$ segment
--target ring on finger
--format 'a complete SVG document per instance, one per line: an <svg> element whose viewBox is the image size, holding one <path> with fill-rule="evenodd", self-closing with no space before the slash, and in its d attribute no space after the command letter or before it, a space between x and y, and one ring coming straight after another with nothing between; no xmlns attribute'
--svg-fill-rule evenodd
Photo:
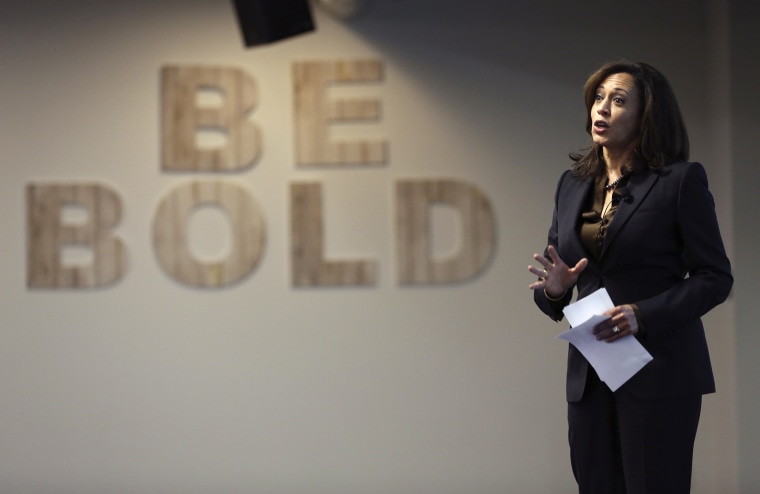
<svg viewBox="0 0 760 494"><path fill-rule="evenodd" d="M614 332L612 333L618 334L622 331L621 330L619 327L615 326L612 331Z"/></svg>

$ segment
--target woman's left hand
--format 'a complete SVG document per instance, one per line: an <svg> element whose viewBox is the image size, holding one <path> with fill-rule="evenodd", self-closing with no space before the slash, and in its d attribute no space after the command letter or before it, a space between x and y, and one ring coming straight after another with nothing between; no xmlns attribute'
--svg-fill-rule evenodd
<svg viewBox="0 0 760 494"><path fill-rule="evenodd" d="M611 317L595 326L592 332L598 340L603 340L607 342L611 342L628 335L634 335L638 333L638 324L635 313L631 305L621 305L608 310L602 314L607 315Z"/></svg>

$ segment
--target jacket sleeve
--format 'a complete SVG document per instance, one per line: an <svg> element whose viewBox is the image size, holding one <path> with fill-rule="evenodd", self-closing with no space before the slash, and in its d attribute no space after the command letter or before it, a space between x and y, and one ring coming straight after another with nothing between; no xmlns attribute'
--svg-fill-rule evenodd
<svg viewBox="0 0 760 494"><path fill-rule="evenodd" d="M671 332L683 325L699 318L728 297L733 281L730 263L726 255L719 229L712 196L708 188L707 175L701 164L692 162L680 180L677 205L677 226L684 250L683 257L688 272L688 276L660 294L636 303L650 337Z"/></svg>
<svg viewBox="0 0 760 494"><path fill-rule="evenodd" d="M565 317L562 311L565 306L569 304L572 298L573 288L568 289L560 300L556 301L549 300L546 296L543 290L534 290L534 301L541 311L557 322L561 321ZM544 256L548 258L548 245L552 245L559 253L558 242L558 222L557 205L561 187L564 180L570 171L569 170L564 172L559 181L555 192L554 201L554 208L552 218L551 226L548 233L548 241L547 246L544 252Z"/></svg>

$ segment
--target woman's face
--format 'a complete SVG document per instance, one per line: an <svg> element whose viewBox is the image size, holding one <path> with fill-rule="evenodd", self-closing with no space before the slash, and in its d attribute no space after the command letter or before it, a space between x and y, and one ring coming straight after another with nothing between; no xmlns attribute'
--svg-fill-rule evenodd
<svg viewBox="0 0 760 494"><path fill-rule="evenodd" d="M593 142L605 148L606 151L618 154L630 152L638 141L640 132L640 101L639 92L633 77L627 73L615 73L604 79L597 89L594 103L591 109L591 133Z"/></svg>

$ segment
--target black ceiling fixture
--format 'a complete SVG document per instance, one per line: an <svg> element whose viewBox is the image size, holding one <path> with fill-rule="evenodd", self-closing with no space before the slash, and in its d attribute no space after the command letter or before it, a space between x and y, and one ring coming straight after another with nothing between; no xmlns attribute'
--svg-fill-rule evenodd
<svg viewBox="0 0 760 494"><path fill-rule="evenodd" d="M233 0L243 40L246 47L251 47L263 44L275 42L286 38L313 31L315 27L309 0Z"/></svg>

